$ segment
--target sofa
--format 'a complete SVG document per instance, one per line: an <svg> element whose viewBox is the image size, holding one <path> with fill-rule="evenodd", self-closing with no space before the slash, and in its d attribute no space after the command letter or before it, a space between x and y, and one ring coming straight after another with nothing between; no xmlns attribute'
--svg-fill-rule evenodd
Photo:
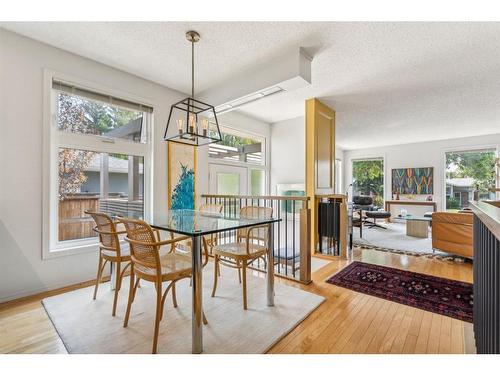
<svg viewBox="0 0 500 375"><path fill-rule="evenodd" d="M432 246L434 249L469 258L473 258L473 214L468 212L451 213L449 212L434 212L432 215Z"/></svg>

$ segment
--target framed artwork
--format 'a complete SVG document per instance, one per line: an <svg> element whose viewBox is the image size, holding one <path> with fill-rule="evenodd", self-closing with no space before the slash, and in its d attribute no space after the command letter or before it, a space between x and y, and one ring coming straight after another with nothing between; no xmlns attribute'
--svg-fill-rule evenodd
<svg viewBox="0 0 500 375"><path fill-rule="evenodd" d="M168 142L168 200L170 209L195 209L196 205L195 176L196 178L196 147L174 142Z"/></svg>
<svg viewBox="0 0 500 375"><path fill-rule="evenodd" d="M399 192L399 194L409 194L416 195L420 194L425 195L433 195L433 167L426 167L424 168L410 168L392 169L392 193Z"/></svg>

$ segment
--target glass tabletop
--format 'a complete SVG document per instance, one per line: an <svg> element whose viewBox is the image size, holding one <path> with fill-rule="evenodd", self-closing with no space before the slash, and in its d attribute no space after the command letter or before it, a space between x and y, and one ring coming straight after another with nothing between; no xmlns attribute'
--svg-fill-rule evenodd
<svg viewBox="0 0 500 375"><path fill-rule="evenodd" d="M155 213L153 220L145 220L154 228L169 231L179 234L191 236L202 235L249 227L253 226L274 223L282 220L275 218L262 218L256 219L240 218L238 215L234 216L226 216L223 214L213 213L209 213L193 210L182 209L178 210L170 210L160 213ZM137 212L127 212L124 216L142 220L141 214Z"/></svg>
<svg viewBox="0 0 500 375"><path fill-rule="evenodd" d="M401 218L407 220L427 221L432 221L432 217L419 216L411 215L408 215L399 217L396 218Z"/></svg>

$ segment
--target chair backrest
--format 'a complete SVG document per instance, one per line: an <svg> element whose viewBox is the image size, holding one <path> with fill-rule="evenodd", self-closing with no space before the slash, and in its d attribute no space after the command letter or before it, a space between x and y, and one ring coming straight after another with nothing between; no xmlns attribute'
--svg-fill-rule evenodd
<svg viewBox="0 0 500 375"><path fill-rule="evenodd" d="M367 206L373 204L373 198L370 196L353 196L353 203L357 205Z"/></svg>
<svg viewBox="0 0 500 375"><path fill-rule="evenodd" d="M95 212L86 210L85 213L91 216L97 225L92 229L99 234L99 236L101 247L107 250L116 251L118 256L120 256L120 245L116 227L115 224L109 215L101 212Z"/></svg>
<svg viewBox="0 0 500 375"><path fill-rule="evenodd" d="M124 224L127 233L127 237L125 239L130 245L132 263L137 263L147 268L156 269L157 275L161 275L161 270L159 250L153 230L147 223L141 220L119 217L118 220Z"/></svg>
<svg viewBox="0 0 500 375"><path fill-rule="evenodd" d="M221 213L223 209L223 205L219 204L203 204L199 206L199 211L205 213Z"/></svg>
<svg viewBox="0 0 500 375"><path fill-rule="evenodd" d="M272 218L273 209L269 207L251 206L241 207L240 214L240 218L255 219L268 219ZM260 229L253 230L249 238L250 241L256 241L260 242L262 241L266 242L268 238L269 233L267 228L258 228ZM238 241L245 240L248 232L250 228L243 228L238 230Z"/></svg>

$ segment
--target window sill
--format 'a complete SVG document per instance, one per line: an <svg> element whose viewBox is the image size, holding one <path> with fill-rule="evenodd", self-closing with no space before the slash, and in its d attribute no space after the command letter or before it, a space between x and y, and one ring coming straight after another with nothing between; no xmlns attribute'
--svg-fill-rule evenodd
<svg viewBox="0 0 500 375"><path fill-rule="evenodd" d="M42 259L47 260L62 257L75 255L79 255L94 252L98 252L99 248L99 242L87 244L81 244L79 245L75 244L71 246L57 248L53 248L47 251L45 249L43 252ZM120 246L126 244L126 241L120 239Z"/></svg>
<svg viewBox="0 0 500 375"><path fill-rule="evenodd" d="M57 248L53 248L47 251L44 251L42 259L45 260L74 255L78 255L93 252L97 252L99 248L98 243L92 243L94 244L77 245L65 247Z"/></svg>

